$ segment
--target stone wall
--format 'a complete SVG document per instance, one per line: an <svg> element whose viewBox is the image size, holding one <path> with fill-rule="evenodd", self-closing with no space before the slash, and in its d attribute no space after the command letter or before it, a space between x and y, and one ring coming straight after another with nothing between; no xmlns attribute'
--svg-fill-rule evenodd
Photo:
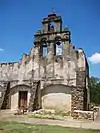
<svg viewBox="0 0 100 133"><path fill-rule="evenodd" d="M55 84L57 85L50 85L45 88L44 87L41 91L42 109L51 109L51 110L53 109L58 110L62 110L67 111L65 112L71 111L71 88L67 86L59 84Z"/></svg>
<svg viewBox="0 0 100 133"><path fill-rule="evenodd" d="M83 54L81 58L81 56L79 52L78 53L79 56L77 60L77 54L72 44L70 44L66 41L61 43L63 43L63 52L61 56L54 56L54 42L52 43L48 43L48 53L46 58L44 58L41 56L40 49L40 44L35 45L35 47L31 49L29 55L23 54L22 58L19 62L13 63L1 63L0 66L0 81L14 81L18 80L19 83L20 81L20 85L23 81L24 80L31 80L29 79L37 80L41 80L61 79L66 80L67 84L66 85L82 86L84 84L85 86L85 70L84 61ZM49 39L54 40L55 36L60 36L62 39L64 35L65 34L57 34L50 36L46 39ZM81 68L82 66L82 70L77 68ZM78 67L77 65L78 63ZM84 72L83 70L84 68Z"/></svg>
<svg viewBox="0 0 100 133"><path fill-rule="evenodd" d="M71 91L72 97L72 111L74 111L76 109L80 110L84 110L84 88L74 87L70 88L72 89L72 93Z"/></svg>
<svg viewBox="0 0 100 133"><path fill-rule="evenodd" d="M73 114L72 112L73 119L79 119L84 120L82 119L94 120L94 112L92 111L86 111L78 110L74 110Z"/></svg>
<svg viewBox="0 0 100 133"><path fill-rule="evenodd" d="M12 63L14 62L8 63L10 62L6 63L0 63L0 82L3 81L19 81L21 83L24 81L22 80L27 80L34 79L34 80L39 78L39 64L37 54L39 57L39 53L36 53L40 51L37 51L37 48L32 48L29 54L30 55L23 54L22 59L18 62L16 62Z"/></svg>

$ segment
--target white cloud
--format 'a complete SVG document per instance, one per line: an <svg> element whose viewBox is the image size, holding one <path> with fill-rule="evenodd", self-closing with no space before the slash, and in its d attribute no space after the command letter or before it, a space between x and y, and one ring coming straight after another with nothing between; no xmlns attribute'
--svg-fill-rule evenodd
<svg viewBox="0 0 100 133"><path fill-rule="evenodd" d="M90 57L88 57L88 59L92 64L96 64L100 63L100 53L95 53Z"/></svg>
<svg viewBox="0 0 100 133"><path fill-rule="evenodd" d="M4 51L4 49L0 48L0 52Z"/></svg>

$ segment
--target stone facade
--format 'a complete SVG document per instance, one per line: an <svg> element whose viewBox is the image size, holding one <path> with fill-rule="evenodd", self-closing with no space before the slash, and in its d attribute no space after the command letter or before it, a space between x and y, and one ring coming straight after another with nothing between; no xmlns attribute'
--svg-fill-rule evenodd
<svg viewBox="0 0 100 133"><path fill-rule="evenodd" d="M0 90L1 94L0 101L0 108L8 108L15 109L20 106L19 105L19 92L22 91L22 92L27 91L27 105L29 109L29 111L33 111L35 109L41 109L39 108L48 109L62 109L70 111L75 109L84 110L88 110L89 96L88 80L89 74L89 70L88 65L84 51L80 48L77 51L71 42L71 33L68 27L67 27L63 29L62 26L62 20L61 16L58 16L54 13L52 13L42 20L42 30L38 30L34 36L34 47L31 49L29 54L23 54L22 58L19 62L9 63L1 63L0 66ZM6 100L7 98L8 96L8 100Z"/></svg>

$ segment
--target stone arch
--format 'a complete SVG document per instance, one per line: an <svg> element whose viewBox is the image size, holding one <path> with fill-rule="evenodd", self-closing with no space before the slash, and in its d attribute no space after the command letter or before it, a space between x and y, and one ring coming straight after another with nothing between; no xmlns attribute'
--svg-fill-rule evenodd
<svg viewBox="0 0 100 133"><path fill-rule="evenodd" d="M41 90L41 96L42 108L45 109L60 109L58 110L62 109L61 110L71 111L71 87L65 86L67 85L57 84L52 84L48 86L47 86Z"/></svg>
<svg viewBox="0 0 100 133"><path fill-rule="evenodd" d="M59 36L59 35L55 37L55 41L59 40L60 39L61 40L62 39L61 36Z"/></svg>
<svg viewBox="0 0 100 133"><path fill-rule="evenodd" d="M54 31L55 23L54 21L50 21L48 25L48 31Z"/></svg>
<svg viewBox="0 0 100 133"><path fill-rule="evenodd" d="M18 84L14 86L10 89L11 95L17 92L22 91L30 91L31 87L29 85L23 84Z"/></svg>
<svg viewBox="0 0 100 133"><path fill-rule="evenodd" d="M63 35L63 39L69 39L69 35L66 33L64 34Z"/></svg>
<svg viewBox="0 0 100 133"><path fill-rule="evenodd" d="M71 43L70 33L66 33L62 34L62 39L64 42L67 41L70 43Z"/></svg>
<svg viewBox="0 0 100 133"><path fill-rule="evenodd" d="M42 39L41 37L41 42L44 42L48 40L46 39L48 38L44 37Z"/></svg>

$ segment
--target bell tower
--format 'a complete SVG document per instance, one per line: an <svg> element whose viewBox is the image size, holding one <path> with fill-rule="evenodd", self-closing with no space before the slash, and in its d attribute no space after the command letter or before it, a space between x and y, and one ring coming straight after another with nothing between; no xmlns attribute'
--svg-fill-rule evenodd
<svg viewBox="0 0 100 133"><path fill-rule="evenodd" d="M42 29L37 31L35 35L34 36L34 44L35 46L38 45L40 50L40 55L44 57L44 56L49 57L47 56L52 57L56 55L61 52L62 54L63 48L63 42L65 42L70 43L71 41L70 36L70 32L68 28L69 27L67 27L63 29L62 28L62 20L61 16L57 16L56 13L52 12L48 15L48 16L42 19Z"/></svg>
<svg viewBox="0 0 100 133"><path fill-rule="evenodd" d="M67 27L63 29L62 26L62 20L61 16L56 15L56 13L52 12L48 15L48 16L42 19L42 29L37 31L35 35L34 36L34 45L35 49L37 49L38 53L35 57L37 62L37 57L40 61L39 62L40 68L42 64L43 65L43 69L45 77L47 78L51 77L54 78L55 76L60 74L55 74L56 68L55 69L55 64L62 66L66 59L68 46L69 45L71 41L70 36L71 35L70 31ZM40 73L40 78L42 74L43 73ZM59 68L62 69L63 72L63 68ZM41 69L40 72L42 72Z"/></svg>
<svg viewBox="0 0 100 133"><path fill-rule="evenodd" d="M43 33L52 32L58 32L62 31L62 20L60 16L58 16L53 12L52 12L47 16L49 17L47 17L42 20L43 27L42 31L43 29Z"/></svg>

